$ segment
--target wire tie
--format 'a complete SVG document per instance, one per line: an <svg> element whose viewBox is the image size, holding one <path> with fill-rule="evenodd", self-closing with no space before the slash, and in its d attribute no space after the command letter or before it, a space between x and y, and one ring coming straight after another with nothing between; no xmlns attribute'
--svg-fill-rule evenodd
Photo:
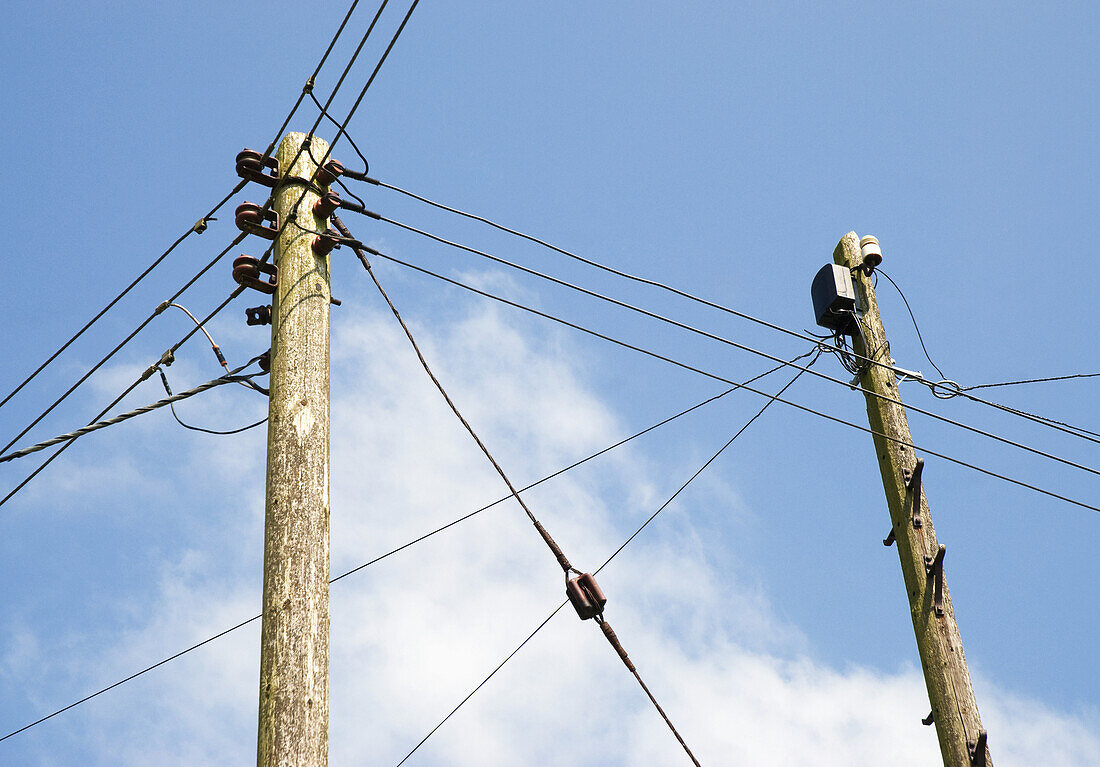
<svg viewBox="0 0 1100 767"><path fill-rule="evenodd" d="M312 74L307 80L302 89L303 94L311 94L313 90L315 83L314 77Z"/></svg>

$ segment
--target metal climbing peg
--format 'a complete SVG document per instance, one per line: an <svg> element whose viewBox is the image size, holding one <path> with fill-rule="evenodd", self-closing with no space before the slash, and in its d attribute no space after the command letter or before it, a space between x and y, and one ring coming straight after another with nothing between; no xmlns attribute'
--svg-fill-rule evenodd
<svg viewBox="0 0 1100 767"><path fill-rule="evenodd" d="M922 475L924 464L924 458L917 458L915 466L912 470L904 469L903 474L907 491L911 492L912 496L912 507L911 512L913 529L917 529L922 526L921 511Z"/></svg>
<svg viewBox="0 0 1100 767"><path fill-rule="evenodd" d="M939 617L944 616L943 597L944 580L943 575L943 561L946 549L945 545L940 544L935 556L925 555L924 559L926 572L928 580L932 581L933 589L933 598L935 614Z"/></svg>

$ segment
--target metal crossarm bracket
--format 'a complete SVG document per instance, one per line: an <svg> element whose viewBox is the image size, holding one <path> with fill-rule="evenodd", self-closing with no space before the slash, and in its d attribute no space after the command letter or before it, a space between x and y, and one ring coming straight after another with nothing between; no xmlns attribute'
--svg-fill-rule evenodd
<svg viewBox="0 0 1100 767"><path fill-rule="evenodd" d="M934 717L932 711L930 711L929 715L925 718L920 721L925 726L931 726L934 722Z"/></svg>
<svg viewBox="0 0 1100 767"><path fill-rule="evenodd" d="M924 560L928 579L933 580L934 594L934 607L936 615L941 618L944 614L943 601L943 560L946 548L944 544L940 544L935 556L925 555Z"/></svg>
<svg viewBox="0 0 1100 767"><path fill-rule="evenodd" d="M922 474L924 466L924 459L918 458L913 470L903 469L903 474L907 491L912 495L912 524L914 529L919 529L922 525L920 514L921 508Z"/></svg>
<svg viewBox="0 0 1100 767"><path fill-rule="evenodd" d="M883 546L891 546L895 541L895 531L892 526L887 537L882 540Z"/></svg>

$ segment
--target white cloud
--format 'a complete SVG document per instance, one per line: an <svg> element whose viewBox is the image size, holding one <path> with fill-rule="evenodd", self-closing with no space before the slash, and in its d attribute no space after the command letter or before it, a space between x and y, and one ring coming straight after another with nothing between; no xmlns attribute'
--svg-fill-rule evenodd
<svg viewBox="0 0 1100 767"><path fill-rule="evenodd" d="M600 576L610 599L607 614L632 658L704 765L929 765L939 760L934 730L919 725L928 701L919 672L911 666L886 674L855 666L837 669L814 659L805 634L772 614L765 592L733 563L708 561L706 533L690 524L691 494ZM563 598L561 573L518 507L509 501L341 582L332 589L331 764L394 764ZM336 574L503 494L504 486L448 411L388 316L369 314L361 322L340 327L334 344L332 573ZM592 621L581 623L568 607L410 760L412 765L683 765L687 760ZM463 411L517 483L530 481L624 434L619 418L586 385L565 344L552 334L522 330L490 309L467 314L443 330L412 324L427 356ZM101 764L248 763L254 752L258 631L255 625L88 704ZM186 551L163 569L158 602L148 621L119 638L105 663L118 676L256 612L259 573L218 564L241 535L258 535L257 497L254 488L235 501L250 511L235 523L206 518L213 540L208 551ZM633 450L606 460L601 476L568 474L531 493L531 506L580 568L595 568L666 492L652 485L645 456ZM979 699L999 767L1100 765L1097 714L1057 712L984 683ZM5 666L39 650L40 639L22 632L6 643ZM734 491L716 478L698 489L730 499L747 516ZM195 451L188 471L204 471L225 456Z"/></svg>

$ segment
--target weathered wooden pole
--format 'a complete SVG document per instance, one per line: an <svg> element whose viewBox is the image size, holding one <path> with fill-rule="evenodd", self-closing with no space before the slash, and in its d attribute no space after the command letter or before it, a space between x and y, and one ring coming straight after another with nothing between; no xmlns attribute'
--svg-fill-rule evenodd
<svg viewBox="0 0 1100 767"><path fill-rule="evenodd" d="M943 570L945 548L936 540L923 483L923 461L919 461L909 444L913 444L904 407L868 393L873 392L901 402L893 370L873 364L860 376L871 429L906 444L900 444L875 434L874 441L892 524L886 543L896 542L909 601L911 617L931 705L931 719L924 722L935 725L945 767L992 766ZM857 353L888 365L892 364L871 278L858 268L863 265L860 238L852 231L843 237L834 251L834 262L851 270L862 318L865 345L857 334L854 345Z"/></svg>
<svg viewBox="0 0 1100 767"><path fill-rule="evenodd" d="M328 222L313 215L312 206L319 197L302 183L292 181L277 187L273 204L283 230L275 242L274 259L279 271L277 288L273 297L263 591L257 767L325 767L328 758L329 552L329 330L330 281L328 256L316 256L311 247L314 236L288 221L297 200L297 220L306 230L325 231ZM290 167L306 134L288 133L277 151L283 177L312 178L316 165L307 151ZM313 138L312 154L320 159L327 151L327 143Z"/></svg>

